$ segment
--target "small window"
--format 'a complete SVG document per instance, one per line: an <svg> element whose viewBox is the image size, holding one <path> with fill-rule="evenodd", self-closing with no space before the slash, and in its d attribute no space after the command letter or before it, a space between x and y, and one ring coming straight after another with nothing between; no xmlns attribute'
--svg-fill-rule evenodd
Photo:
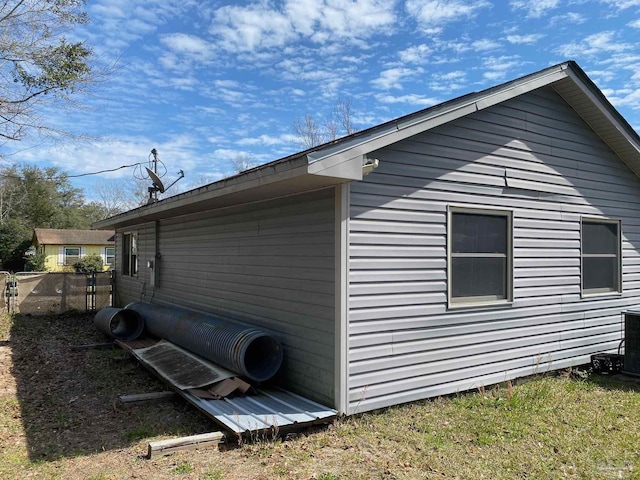
<svg viewBox="0 0 640 480"><path fill-rule="evenodd" d="M582 271L582 294L616 293L621 292L621 248L620 221L613 221L589 219L583 219L581 227Z"/></svg>
<svg viewBox="0 0 640 480"><path fill-rule="evenodd" d="M115 257L115 248L113 247L106 247L105 250L105 260L106 264L112 266L114 265Z"/></svg>
<svg viewBox="0 0 640 480"><path fill-rule="evenodd" d="M122 271L123 275L132 276L136 276L137 272L137 235L134 233L125 233L123 236L123 254L122 256L123 260Z"/></svg>
<svg viewBox="0 0 640 480"><path fill-rule="evenodd" d="M77 263L80 259L81 250L80 247L64 247L64 259L63 264L66 266L71 266L75 263Z"/></svg>
<svg viewBox="0 0 640 480"><path fill-rule="evenodd" d="M506 211L473 210L469 209L451 209L449 220L450 224L449 235L450 254L449 261L449 297L451 305L480 304L509 301L512 297L511 213Z"/></svg>

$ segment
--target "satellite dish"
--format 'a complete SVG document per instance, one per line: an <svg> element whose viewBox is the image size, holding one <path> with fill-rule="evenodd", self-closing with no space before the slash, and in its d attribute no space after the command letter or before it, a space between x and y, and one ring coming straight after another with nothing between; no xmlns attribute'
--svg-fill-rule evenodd
<svg viewBox="0 0 640 480"><path fill-rule="evenodd" d="M146 170L153 183L155 189L161 193L165 193L165 188L162 181L160 179L157 175L157 174L147 167L145 167Z"/></svg>

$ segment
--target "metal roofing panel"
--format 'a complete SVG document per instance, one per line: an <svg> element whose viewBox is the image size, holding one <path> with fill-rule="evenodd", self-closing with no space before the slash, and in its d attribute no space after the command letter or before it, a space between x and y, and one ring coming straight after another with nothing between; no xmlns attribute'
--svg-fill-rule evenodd
<svg viewBox="0 0 640 480"><path fill-rule="evenodd" d="M143 343L146 348L134 350L131 346L141 342L117 342L120 346L130 351L141 364L163 379L180 395L206 415L224 428L234 433L239 434L271 429L284 430L320 423L328 423L336 417L337 411L324 405L278 387L256 389L256 395L237 396L219 399L208 399L200 398L186 390L182 390L182 380L180 372L185 372L189 381L198 383L209 382L211 376L226 372L223 369L166 341L159 342L150 347ZM160 360L174 358L174 365L183 368L173 369L169 364L167 373L146 353L164 345ZM199 368L205 366L212 368L212 372L204 372L204 375L188 376L194 365L184 368L186 360L200 362ZM168 354L166 347L174 347Z"/></svg>
<svg viewBox="0 0 640 480"><path fill-rule="evenodd" d="M193 404L209 417L226 429L238 434L274 428L280 430L289 428L329 422L336 417L338 411L278 387L267 389L257 389L257 395L245 396L215 400L201 399L187 392L178 392L186 399Z"/></svg>
<svg viewBox="0 0 640 480"><path fill-rule="evenodd" d="M216 365L168 341L162 341L148 347L132 350L133 355L139 360L149 366L158 375L177 388L182 390L201 387L235 376L235 374Z"/></svg>

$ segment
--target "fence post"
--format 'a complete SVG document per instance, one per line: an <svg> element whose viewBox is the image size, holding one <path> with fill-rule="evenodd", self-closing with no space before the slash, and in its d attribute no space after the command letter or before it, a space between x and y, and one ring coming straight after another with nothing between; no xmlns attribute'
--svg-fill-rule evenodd
<svg viewBox="0 0 640 480"><path fill-rule="evenodd" d="M96 301L97 279L97 272L92 272L86 276L87 282L85 309L87 311L96 311Z"/></svg>

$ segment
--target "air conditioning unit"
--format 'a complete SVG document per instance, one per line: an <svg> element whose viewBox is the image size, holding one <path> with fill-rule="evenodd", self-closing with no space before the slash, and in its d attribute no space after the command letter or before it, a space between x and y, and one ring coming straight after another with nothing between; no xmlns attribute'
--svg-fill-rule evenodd
<svg viewBox="0 0 640 480"><path fill-rule="evenodd" d="M640 310L629 310L624 313L625 325L625 335L624 346L625 348L623 373L634 376L640 376Z"/></svg>

